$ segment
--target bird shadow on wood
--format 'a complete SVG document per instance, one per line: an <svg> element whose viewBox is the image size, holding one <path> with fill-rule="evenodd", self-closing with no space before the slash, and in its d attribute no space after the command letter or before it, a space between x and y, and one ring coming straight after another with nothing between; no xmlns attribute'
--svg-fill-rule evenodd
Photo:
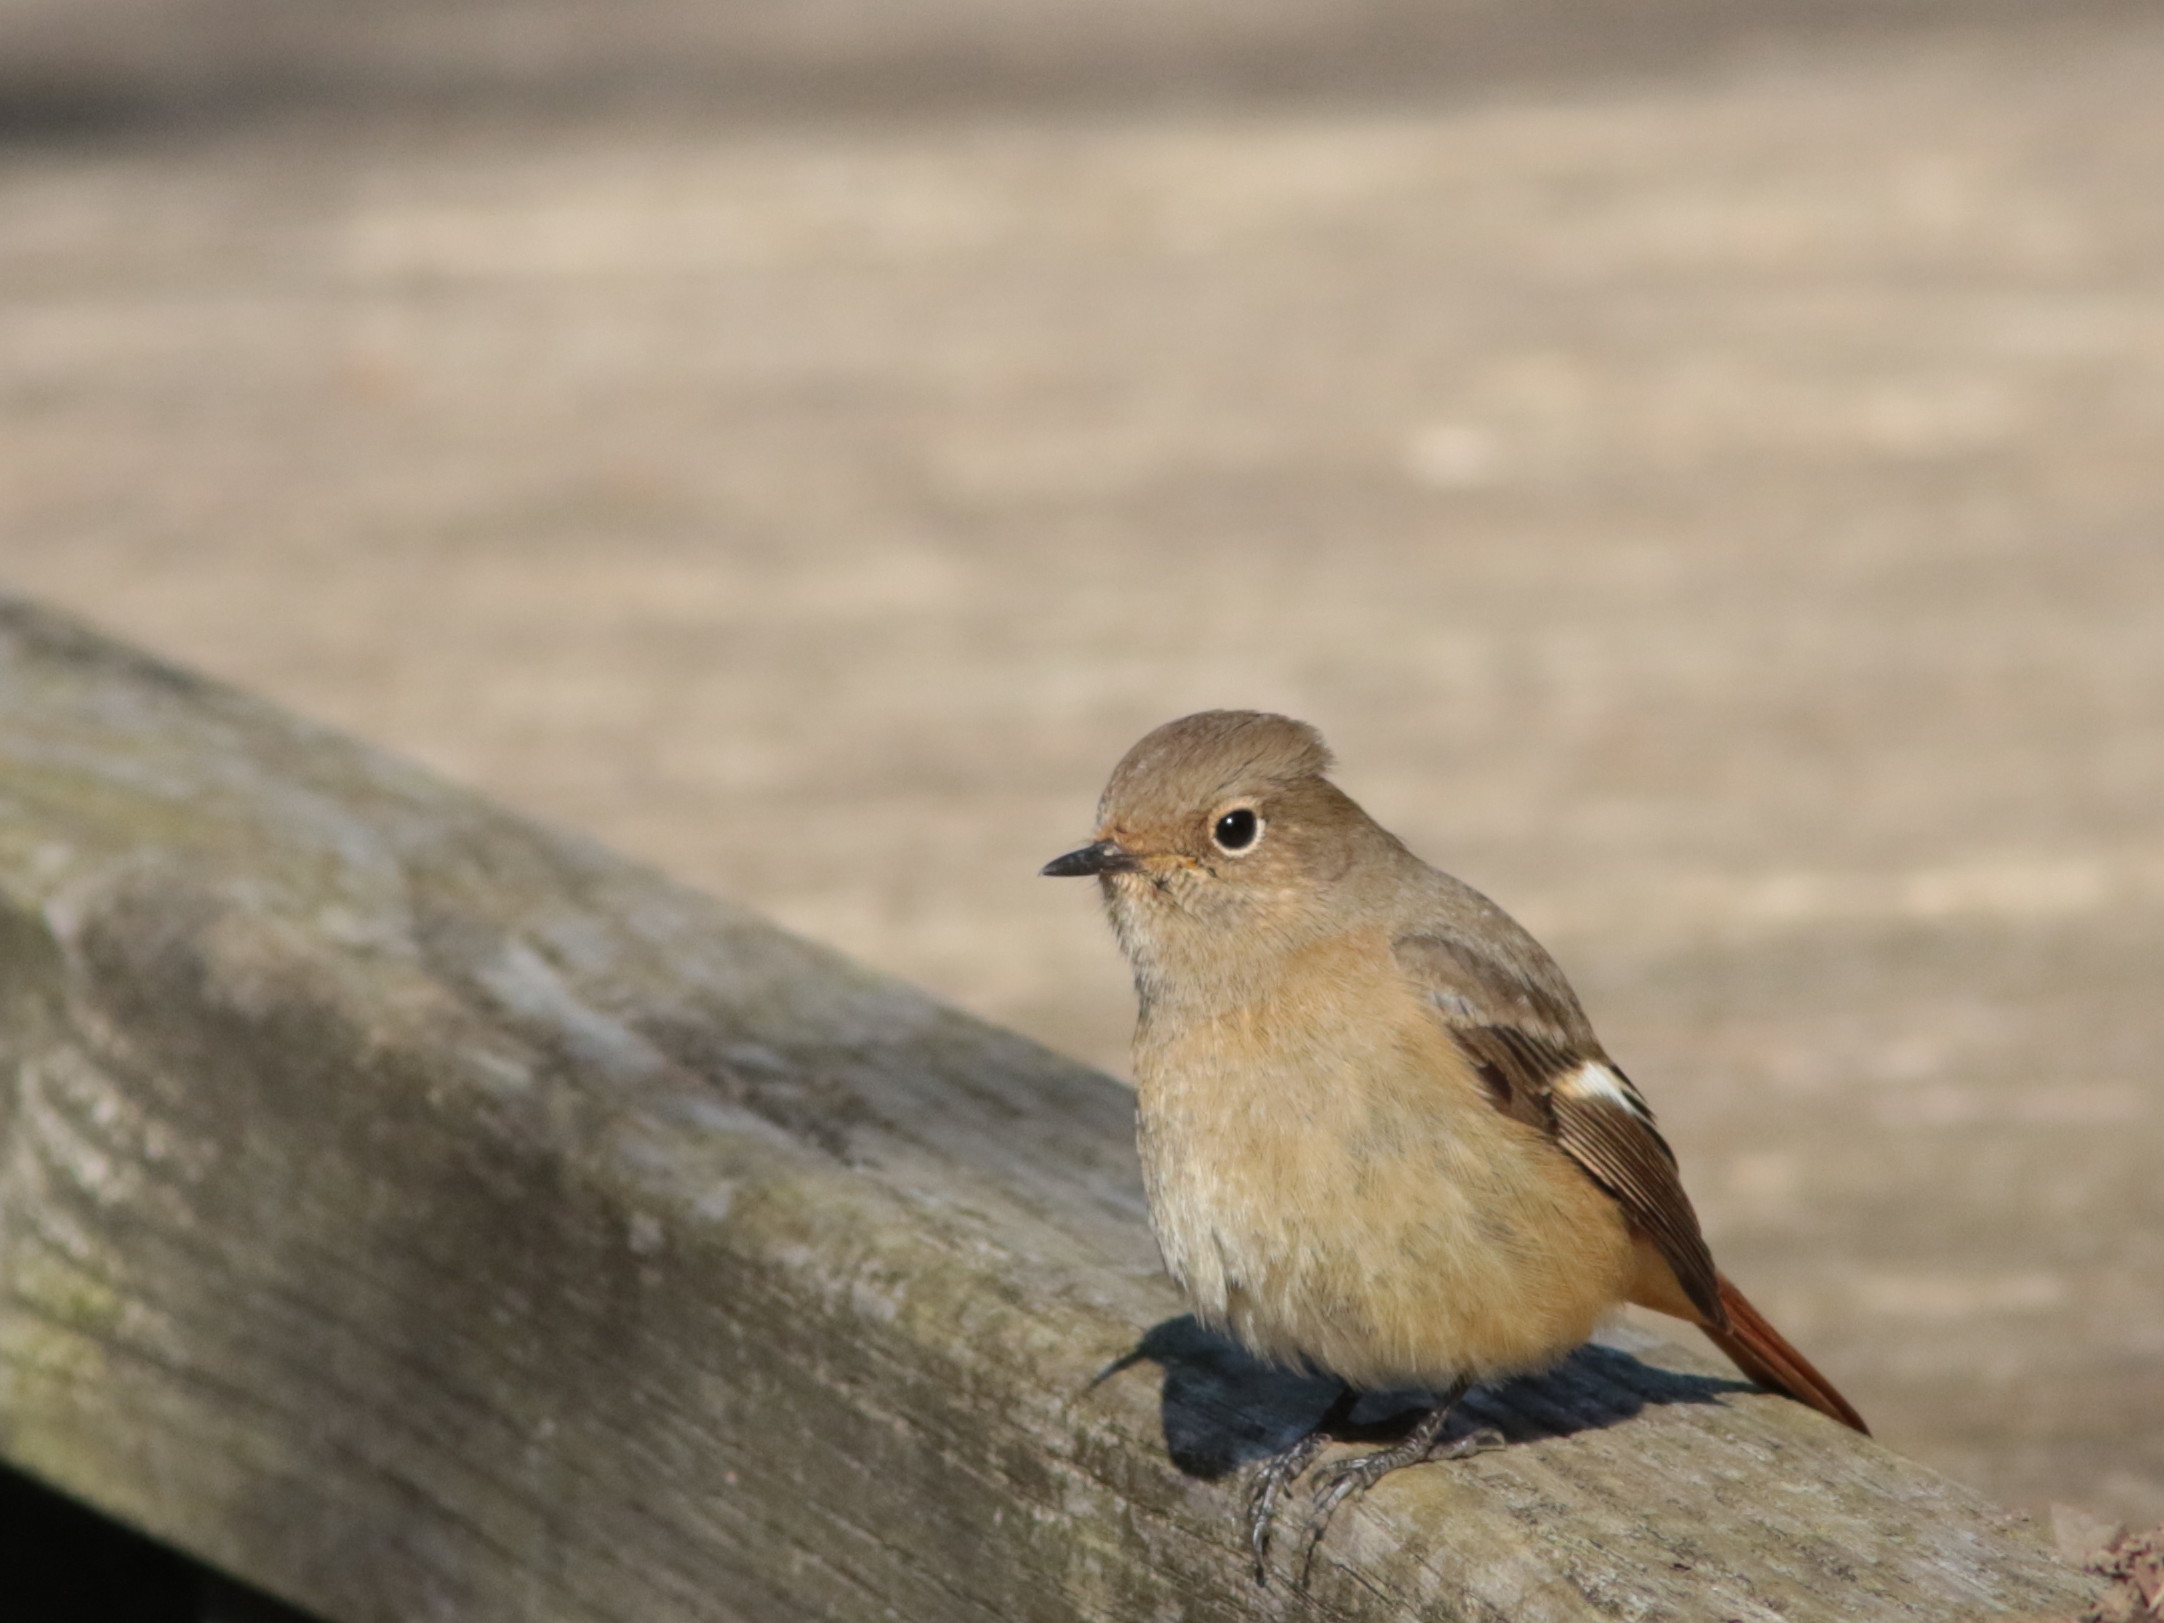
<svg viewBox="0 0 2164 1623"><path fill-rule="evenodd" d="M1211 1481L1290 1446L1320 1421L1340 1388L1335 1380L1264 1363L1189 1315L1159 1322L1099 1379L1142 1362L1155 1363L1162 1371L1161 1420L1167 1449L1175 1465L1188 1475ZM1729 1393L1755 1390L1747 1382L1665 1370L1610 1347L1588 1343L1551 1371L1476 1390L1462 1401L1444 1437L1446 1443L1488 1427L1515 1443L1607 1427L1634 1416L1649 1404L1709 1404ZM1389 1441L1402 1434L1431 1401L1421 1392L1367 1393L1337 1436L1350 1441Z"/></svg>

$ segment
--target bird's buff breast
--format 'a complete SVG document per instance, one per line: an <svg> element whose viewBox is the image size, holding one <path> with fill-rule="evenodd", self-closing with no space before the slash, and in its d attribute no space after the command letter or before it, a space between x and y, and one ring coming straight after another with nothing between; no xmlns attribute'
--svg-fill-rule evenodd
<svg viewBox="0 0 2164 1623"><path fill-rule="evenodd" d="M1138 1137L1154 1228L1167 1266L1201 1318L1272 1361L1316 1366L1363 1388L1441 1386L1460 1378L1483 1380L1544 1367L1584 1341L1623 1297L1632 1264L1629 1235L1614 1202L1541 1136L1493 1109L1451 1040L1413 998L1352 991L1380 984L1371 974L1328 978L1323 996L1261 998L1205 1016L1145 1021L1137 1039Z"/></svg>

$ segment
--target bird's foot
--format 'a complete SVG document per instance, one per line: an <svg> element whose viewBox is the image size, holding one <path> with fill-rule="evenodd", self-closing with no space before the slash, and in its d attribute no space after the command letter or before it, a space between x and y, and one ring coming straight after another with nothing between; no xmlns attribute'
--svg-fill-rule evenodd
<svg viewBox="0 0 2164 1623"><path fill-rule="evenodd" d="M1268 1585L1268 1554L1274 1517L1285 1490L1305 1471L1329 1439L1320 1429L1308 1433L1287 1449L1261 1462L1251 1483L1246 1504L1246 1520L1255 1578L1259 1586Z"/></svg>
<svg viewBox="0 0 2164 1623"><path fill-rule="evenodd" d="M1345 1500L1366 1491L1390 1472L1433 1459L1460 1459L1504 1445L1504 1436L1492 1428L1482 1428L1441 1449L1436 1446L1464 1389L1460 1387L1419 1420L1400 1442L1332 1465L1317 1473L1314 1490L1315 1505L1301 1562L1301 1579L1303 1587L1333 1515Z"/></svg>
<svg viewBox="0 0 2164 1623"><path fill-rule="evenodd" d="M1286 1489L1296 1481L1349 1416L1359 1396L1350 1386L1342 1388L1327 1410L1304 1435L1283 1451L1261 1462L1250 1485L1246 1503L1246 1523L1257 1585L1267 1587L1270 1537L1276 1511Z"/></svg>

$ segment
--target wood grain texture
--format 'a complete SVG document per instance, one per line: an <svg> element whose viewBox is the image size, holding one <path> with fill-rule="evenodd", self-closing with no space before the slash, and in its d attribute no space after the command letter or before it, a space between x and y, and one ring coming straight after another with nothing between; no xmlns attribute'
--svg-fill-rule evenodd
<svg viewBox="0 0 2164 1623"><path fill-rule="evenodd" d="M1662 1348L1593 1348L1559 1373L1470 1404L1516 1446L1397 1477L1337 1520L1306 1595L1246 1579L1230 1469L1296 1428L1328 1394L1246 1363L1184 1321L1149 1249L1119 1086L579 840L522 821L402 764L17 603L0 605L0 1444L7 1459L250 1581L334 1619L1216 1619L1283 1617L1946 1619L2076 1610L2090 1588L2027 1526L1923 1468ZM1093 1388L1092 1374L1139 1343L1144 1361Z"/></svg>

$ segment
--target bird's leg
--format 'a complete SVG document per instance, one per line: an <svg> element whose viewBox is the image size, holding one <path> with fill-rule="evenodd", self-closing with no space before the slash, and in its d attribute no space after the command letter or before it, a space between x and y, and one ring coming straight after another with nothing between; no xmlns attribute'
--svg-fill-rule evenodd
<svg viewBox="0 0 2164 1623"><path fill-rule="evenodd" d="M1325 1413L1294 1444L1262 1461L1249 1488L1246 1507L1249 1539L1257 1585L1267 1586L1270 1533L1276 1509L1285 1489L1307 1469L1338 1427L1348 1419L1360 1396L1350 1385L1343 1385Z"/></svg>
<svg viewBox="0 0 2164 1623"><path fill-rule="evenodd" d="M1318 1473L1315 1488L1316 1502L1302 1564L1303 1581L1335 1511L1344 1500L1367 1489L1392 1471L1425 1461L1434 1455L1436 1445L1458 1402L1473 1384L1463 1380L1452 1387L1400 1442L1331 1466ZM1501 1436L1483 1429L1446 1451L1445 1457L1464 1457L1501 1444Z"/></svg>

